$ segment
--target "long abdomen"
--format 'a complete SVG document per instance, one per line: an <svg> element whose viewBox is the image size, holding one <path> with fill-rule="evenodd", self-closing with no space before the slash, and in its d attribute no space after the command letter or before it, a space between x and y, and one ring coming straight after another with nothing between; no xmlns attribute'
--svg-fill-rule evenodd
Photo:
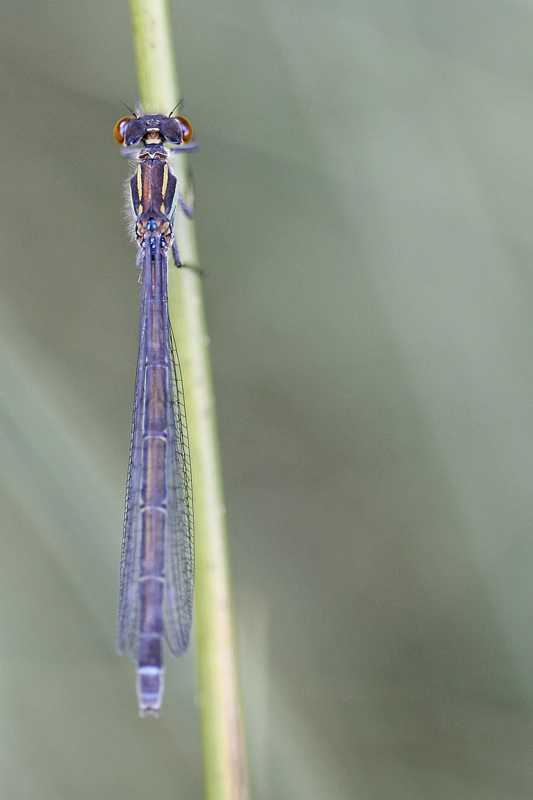
<svg viewBox="0 0 533 800"><path fill-rule="evenodd" d="M144 368L142 461L142 476L140 501L141 519L141 537L139 646L138 655L138 691L141 713L148 711L157 712L161 702L163 690L163 663L162 644L164 632L163 605L165 587L164 554L167 519L166 451L169 446L168 392L171 385L168 358L168 349L165 345L166 285L166 256L161 251L158 236L155 249L147 236L145 244L143 280L151 280L146 311L146 358Z"/></svg>

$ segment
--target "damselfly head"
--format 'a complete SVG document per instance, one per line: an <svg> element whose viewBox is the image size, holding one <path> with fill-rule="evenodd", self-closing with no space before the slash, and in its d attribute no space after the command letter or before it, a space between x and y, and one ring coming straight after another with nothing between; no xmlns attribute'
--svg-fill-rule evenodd
<svg viewBox="0 0 533 800"><path fill-rule="evenodd" d="M160 141L175 145L189 142L192 138L193 132L192 126L186 118L182 116L167 117L163 115L145 115L138 117L124 117L116 123L113 133L115 140L120 144L129 147L133 147L148 140L152 143Z"/></svg>

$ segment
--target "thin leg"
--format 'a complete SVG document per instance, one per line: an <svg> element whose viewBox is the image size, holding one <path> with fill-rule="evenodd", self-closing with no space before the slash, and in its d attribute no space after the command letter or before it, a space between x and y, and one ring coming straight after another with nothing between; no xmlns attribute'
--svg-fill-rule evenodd
<svg viewBox="0 0 533 800"><path fill-rule="evenodd" d="M194 210L194 187L192 175L189 171L187 187L187 201L179 191L177 192L179 205L182 210L189 219L193 218ZM172 245L172 251L175 263L177 267L181 267L182 265L176 241L174 238Z"/></svg>
<svg viewBox="0 0 533 800"><path fill-rule="evenodd" d="M172 252L174 260L174 261L177 267L181 267L182 266L180 258L176 240L174 239L172 243Z"/></svg>
<svg viewBox="0 0 533 800"><path fill-rule="evenodd" d="M191 172L190 171L188 176L187 197L187 201L178 190L178 204L188 218L193 218L194 212L194 184ZM172 246L172 252L175 263L177 267L187 266L182 264L179 254L176 240L174 239ZM190 266L187 268L191 269L201 277L205 277L206 273L203 269L196 266Z"/></svg>
<svg viewBox="0 0 533 800"><path fill-rule="evenodd" d="M194 210L192 202L189 206L179 191L178 194L178 202L181 208L188 218L193 218ZM190 190L188 194L188 199L191 198L192 193Z"/></svg>
<svg viewBox="0 0 533 800"><path fill-rule="evenodd" d="M202 268L197 266L183 265L180 259L176 241L174 240L172 244L172 253L174 261L177 267L185 267L193 271L201 278L205 278L207 275L206 271Z"/></svg>

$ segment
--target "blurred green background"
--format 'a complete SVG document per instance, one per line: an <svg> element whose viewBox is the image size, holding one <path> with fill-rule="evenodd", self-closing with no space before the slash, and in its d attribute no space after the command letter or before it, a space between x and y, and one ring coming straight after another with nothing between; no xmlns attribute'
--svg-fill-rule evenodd
<svg viewBox="0 0 533 800"><path fill-rule="evenodd" d="M195 127L201 150L190 159L196 179L197 225L218 405L254 800L529 800L533 795L533 6L528 2L405 0L171 1L184 111ZM114 650L122 514L137 347L139 294L134 251L123 220L123 186L128 173L111 131L137 93L127 0L3 0L0 19L0 800L200 799L202 794L193 654L167 664L167 690L160 720L137 718L133 664Z"/></svg>

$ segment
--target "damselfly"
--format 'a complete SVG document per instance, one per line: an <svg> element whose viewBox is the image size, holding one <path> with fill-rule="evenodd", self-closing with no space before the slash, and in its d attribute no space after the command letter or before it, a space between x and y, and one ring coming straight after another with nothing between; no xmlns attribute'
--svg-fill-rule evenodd
<svg viewBox="0 0 533 800"><path fill-rule="evenodd" d="M130 186L138 249L137 265L142 268L142 289L139 349L127 485L121 561L118 646L121 651L127 646L137 665L137 691L140 715L159 713L163 692L163 638L173 654L179 656L187 649L192 619L194 568L190 466L180 369L168 313L167 252L172 248L176 265L181 266L174 236L174 221L178 206L188 216L192 216L192 210L181 194L169 165L169 154L196 150L190 124L183 116L139 115L118 120L113 135L122 148L121 154L138 161Z"/></svg>

